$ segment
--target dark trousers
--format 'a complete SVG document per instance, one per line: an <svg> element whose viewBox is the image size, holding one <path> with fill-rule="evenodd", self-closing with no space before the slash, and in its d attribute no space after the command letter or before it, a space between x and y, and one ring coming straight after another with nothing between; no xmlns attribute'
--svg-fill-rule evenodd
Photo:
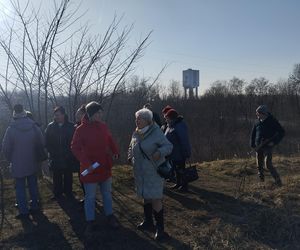
<svg viewBox="0 0 300 250"><path fill-rule="evenodd" d="M59 196L63 194L61 193L65 193L67 195L72 195L72 188L73 178L73 174L72 170L68 169L54 169L53 172L53 192L55 196Z"/></svg>
<svg viewBox="0 0 300 250"><path fill-rule="evenodd" d="M280 179L279 175L274 167L272 163L272 150L271 146L260 150L256 153L256 157L258 172L259 177L263 179L264 177L264 166L265 164L267 168L270 172L270 173L273 177L276 180Z"/></svg>
<svg viewBox="0 0 300 250"><path fill-rule="evenodd" d="M187 185L186 181L184 180L185 166L185 161L180 162L176 162L172 161L171 163L173 168L174 168L176 175L176 184L181 186L186 187Z"/></svg>

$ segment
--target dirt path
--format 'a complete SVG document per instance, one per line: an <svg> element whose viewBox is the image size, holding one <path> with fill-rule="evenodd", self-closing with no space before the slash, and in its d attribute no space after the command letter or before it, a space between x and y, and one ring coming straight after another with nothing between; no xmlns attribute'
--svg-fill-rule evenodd
<svg viewBox="0 0 300 250"><path fill-rule="evenodd" d="M182 193L168 189L170 184L166 184L165 197L164 201L166 214L166 230L171 236L168 241L158 243L153 240L153 233L144 233L136 230L136 225L142 220L142 201L137 198L134 191L132 172L130 167L120 167L114 169L113 200L115 213L121 224L120 230L113 230L107 227L103 214L101 201L97 201L97 229L92 241L86 241L84 234L85 221L82 207L77 200L63 199L59 202L51 201L51 185L45 180L40 180L40 189L42 201L42 213L31 217L31 222L22 222L14 218L17 212L13 206L15 200L12 180L6 180L5 185L6 220L1 235L0 249L124 249L262 249L279 249L285 246L289 249L297 249L300 229L299 208L299 198L295 193L294 203L289 205L294 208L287 212L287 204L280 206L276 203L280 199L284 200L285 189L275 189L268 181L263 188L256 183L255 176L250 175L247 180L246 193L239 200L234 197L239 178L221 173L212 167L203 164L198 167L202 177L190 186L190 193ZM77 182L74 189L79 200L82 194Z"/></svg>

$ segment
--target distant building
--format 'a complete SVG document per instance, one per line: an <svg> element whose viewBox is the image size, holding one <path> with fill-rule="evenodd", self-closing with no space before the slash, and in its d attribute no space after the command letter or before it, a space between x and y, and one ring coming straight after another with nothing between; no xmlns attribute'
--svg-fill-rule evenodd
<svg viewBox="0 0 300 250"><path fill-rule="evenodd" d="M186 99L187 97L187 90L189 90L189 98L193 98L195 96L197 99L198 97L199 78L199 70L188 69L183 71L183 84L185 96ZM195 90L195 95L194 92L194 88Z"/></svg>

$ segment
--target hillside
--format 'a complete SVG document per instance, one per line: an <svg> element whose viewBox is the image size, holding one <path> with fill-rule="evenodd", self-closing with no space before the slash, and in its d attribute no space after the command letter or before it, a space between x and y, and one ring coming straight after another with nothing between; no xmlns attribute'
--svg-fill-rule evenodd
<svg viewBox="0 0 300 250"><path fill-rule="evenodd" d="M186 194L170 190L167 183L165 192L166 230L171 236L170 240L161 243L153 242L153 233L145 233L137 231L135 227L142 217L142 201L136 198L134 191L132 171L130 166L114 166L114 172L113 195L116 214L121 224L121 228L117 230L112 230L105 227L101 201L97 202L98 218L98 229L92 242L87 242L84 238L84 213L77 200L63 200L59 203L50 200L51 194L51 185L47 180L41 179L40 184L43 212L33 217L30 223L22 223L14 218L17 212L13 206L15 200L12 180L6 180L4 184L5 192L5 219L4 226L1 232L1 249L134 249L155 249L159 248L168 249L300 249L300 157L289 158L281 157L275 157L274 162L283 178L283 187L279 188L274 187L271 177L266 172L266 182L262 184L257 182L254 158L250 159L238 159L200 163L196 164L201 178L190 186L190 192ZM78 199L82 195L77 181L75 187ZM241 182L243 175L246 175L245 182Z"/></svg>

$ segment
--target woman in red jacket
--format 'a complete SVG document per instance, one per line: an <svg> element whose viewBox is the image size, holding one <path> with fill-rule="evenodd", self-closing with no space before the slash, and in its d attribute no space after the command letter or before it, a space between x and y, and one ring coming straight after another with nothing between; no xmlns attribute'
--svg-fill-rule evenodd
<svg viewBox="0 0 300 250"><path fill-rule="evenodd" d="M97 184L99 185L103 199L104 212L107 217L109 225L114 228L118 228L118 223L113 214L112 207L112 197L111 193L112 175L112 158L118 158L119 154L117 147L106 124L103 123L101 119L103 110L100 104L96 102L91 102L86 105L86 115L83 117L81 125L76 128L71 145L72 152L80 162L80 174L81 172L80 180L83 182L85 191L85 203L84 201L85 214L87 222L87 227L86 232L91 234L93 227L93 223L95 219L95 201Z"/></svg>

